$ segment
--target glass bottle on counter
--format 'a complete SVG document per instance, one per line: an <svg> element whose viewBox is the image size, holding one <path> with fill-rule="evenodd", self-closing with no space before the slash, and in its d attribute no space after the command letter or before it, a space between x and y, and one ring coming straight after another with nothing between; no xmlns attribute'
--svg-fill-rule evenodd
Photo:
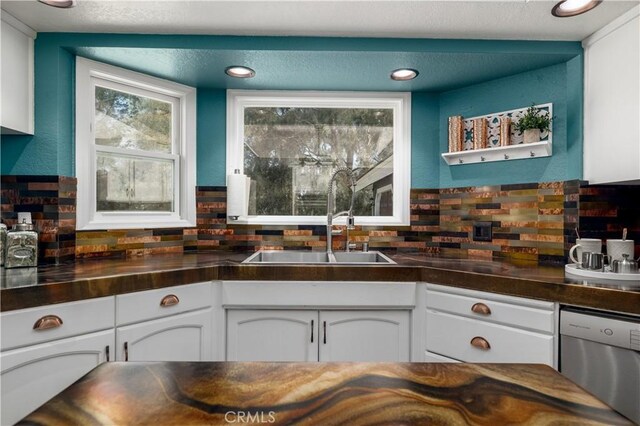
<svg viewBox="0 0 640 426"><path fill-rule="evenodd" d="M6 225L2 223L0 223L0 266L4 266L5 252L6 243L7 229Z"/></svg>
<svg viewBox="0 0 640 426"><path fill-rule="evenodd" d="M12 229L7 232L6 240L5 259L5 268L30 267L37 267L38 247L38 234L34 229L33 224L27 222L23 218L23 222L14 225Z"/></svg>

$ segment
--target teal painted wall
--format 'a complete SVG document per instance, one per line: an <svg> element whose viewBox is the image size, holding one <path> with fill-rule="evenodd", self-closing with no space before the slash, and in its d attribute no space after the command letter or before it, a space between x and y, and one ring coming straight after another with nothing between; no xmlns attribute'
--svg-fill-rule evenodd
<svg viewBox="0 0 640 426"><path fill-rule="evenodd" d="M200 89L197 92L197 185L203 186L210 185L222 186L226 185L226 169L225 165L226 151L226 90Z"/></svg>
<svg viewBox="0 0 640 426"><path fill-rule="evenodd" d="M449 166L440 159L439 188L485 185L556 181L582 178L582 55L566 63L503 78L440 94L440 108L439 151L445 153L448 149L447 124L449 116L458 115L470 117L524 107L532 104L553 103L553 113L555 117L552 124L553 155L549 157L498 162Z"/></svg>
<svg viewBox="0 0 640 426"><path fill-rule="evenodd" d="M87 53L93 46L192 49L245 49L250 46L257 50L298 50L312 56L317 51L323 51L327 59L326 67L334 67L330 53L333 49L342 55L344 51L363 52L398 52L399 57L406 56L408 52L471 53L476 56L490 53L552 55L576 58L549 67L437 94L414 89L412 107L412 187L425 188L570 179L582 177L582 58L579 43L559 42L502 42L463 40L328 39L310 38L179 36L39 33L35 46L35 136L1 136L0 174L75 175L74 128L74 52L83 47ZM554 114L559 116L554 124L554 155L551 159L521 160L512 162L462 166L448 168L439 156L446 148L446 119L450 115L472 116L526 106L532 102L554 102ZM197 160L197 185L225 185L226 96L224 88L198 87ZM338 90L344 83L318 78L315 90ZM419 78L430 78L426 70ZM183 64L180 72L188 75ZM418 86L407 85L404 91Z"/></svg>
<svg viewBox="0 0 640 426"><path fill-rule="evenodd" d="M34 48L34 72L35 136L2 136L2 144L1 173L20 175L58 175L75 176L73 112L75 56L55 43L51 43L47 38L39 39Z"/></svg>
<svg viewBox="0 0 640 426"><path fill-rule="evenodd" d="M439 97L437 93L414 92L412 96L412 127L411 136L412 140L411 155L411 188L439 188Z"/></svg>

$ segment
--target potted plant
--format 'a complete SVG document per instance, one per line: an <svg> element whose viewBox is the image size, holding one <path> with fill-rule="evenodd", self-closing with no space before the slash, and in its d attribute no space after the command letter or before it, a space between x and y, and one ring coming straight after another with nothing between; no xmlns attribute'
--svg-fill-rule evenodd
<svg viewBox="0 0 640 426"><path fill-rule="evenodd" d="M550 116L548 111L539 109L534 105L530 106L524 114L514 125L515 129L524 135L524 143L540 142L540 132L550 130L552 118Z"/></svg>

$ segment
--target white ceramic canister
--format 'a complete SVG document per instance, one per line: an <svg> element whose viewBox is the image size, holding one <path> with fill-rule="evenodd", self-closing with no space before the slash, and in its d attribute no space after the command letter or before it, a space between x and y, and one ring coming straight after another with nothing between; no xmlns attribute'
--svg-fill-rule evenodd
<svg viewBox="0 0 640 426"><path fill-rule="evenodd" d="M634 259L634 241L627 239L609 239L606 241L607 253L610 257L611 255L612 260L623 260L623 254L627 254L630 259Z"/></svg>

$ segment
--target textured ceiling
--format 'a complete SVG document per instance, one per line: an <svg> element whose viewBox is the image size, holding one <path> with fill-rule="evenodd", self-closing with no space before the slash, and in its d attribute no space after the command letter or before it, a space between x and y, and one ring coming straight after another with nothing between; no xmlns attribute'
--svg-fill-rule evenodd
<svg viewBox="0 0 640 426"><path fill-rule="evenodd" d="M635 1L607 0L590 12L573 18L556 18L549 13L556 0L487 0L465 1L403 0L381 1L348 0L336 1L317 0L261 1L244 1L187 0L179 1L151 0L126 1L108 0L78 0L78 6L68 10L49 7L34 0L2 1L1 7L39 32L99 32L178 34L278 35L369 37L392 37L547 40L581 40L639 3Z"/></svg>

